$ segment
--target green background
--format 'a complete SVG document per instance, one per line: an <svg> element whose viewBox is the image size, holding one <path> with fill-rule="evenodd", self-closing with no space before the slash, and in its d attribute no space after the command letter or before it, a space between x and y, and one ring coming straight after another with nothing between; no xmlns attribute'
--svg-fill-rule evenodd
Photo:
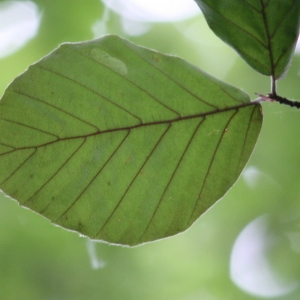
<svg viewBox="0 0 300 300"><path fill-rule="evenodd" d="M269 214L274 220L269 226L269 237L273 242L267 255L271 265L284 279L300 281L300 257L297 249L299 226L300 170L300 111L274 103L263 103L264 121L263 128L256 147L247 167L256 167L258 175L251 186L243 175L225 197L204 215L186 232L177 236L131 249L90 242L86 239L52 225L44 218L28 210L19 207L17 203L0 194L0 299L226 299L263 299L258 296L252 296L236 286L230 278L230 257L234 243L245 226L262 215ZM163 52L180 56L218 78L242 89L255 99L255 92L265 94L269 92L269 79L255 72L209 30L202 16L176 23L165 23L153 24L151 30L139 37L126 36L117 15L111 13L105 33L118 34L134 42ZM104 11L101 2L95 0L85 1L75 0L57 1L36 0L42 15L41 25L37 36L17 52L0 60L0 95L2 95L7 85L30 65L54 49L62 42L87 40L93 38L92 26L101 19ZM299 71L300 67L300 56L296 54L289 71L284 80L279 82L278 91L280 95L293 99L300 99ZM93 268L90 246L94 249L98 260L105 263L104 268ZM289 293L275 299L299 299L300 287ZM290 232L294 232L293 238L288 238Z"/></svg>

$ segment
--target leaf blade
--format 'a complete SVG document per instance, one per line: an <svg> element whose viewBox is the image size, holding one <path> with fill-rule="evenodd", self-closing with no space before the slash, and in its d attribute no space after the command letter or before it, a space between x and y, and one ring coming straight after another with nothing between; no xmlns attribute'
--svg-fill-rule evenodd
<svg viewBox="0 0 300 300"><path fill-rule="evenodd" d="M197 4L203 12L208 24L215 34L235 49L238 53L252 68L265 75L272 76L276 79L280 78L284 73L288 67L295 48L299 33L300 19L300 0L289 0L285 1L277 0L245 0L241 1L237 0L222 1L204 0L196 0Z"/></svg>
<svg viewBox="0 0 300 300"><path fill-rule="evenodd" d="M93 238L119 244L134 245L176 234L187 228L228 190L240 174L252 151L261 127L260 105L251 103L246 94L213 78L180 59L137 46L114 36L107 36L98 40L79 44L66 44L33 66L10 85L0 103L0 130L4 133L0 138L0 188L23 205L41 214L57 224ZM17 124L19 130L12 130L11 124ZM34 139L28 140L27 129L31 134ZM200 190L203 195L199 198Z"/></svg>

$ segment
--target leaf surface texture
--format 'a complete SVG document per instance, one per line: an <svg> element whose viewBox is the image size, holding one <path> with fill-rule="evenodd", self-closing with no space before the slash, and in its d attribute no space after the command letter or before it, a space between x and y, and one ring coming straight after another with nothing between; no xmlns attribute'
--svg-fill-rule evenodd
<svg viewBox="0 0 300 300"><path fill-rule="evenodd" d="M300 0L199 0L195 0L201 9L210 27L215 33L219 37L235 49L246 62L253 68L262 74L272 76L277 79L285 72L290 62L299 35L300 13Z"/></svg>
<svg viewBox="0 0 300 300"><path fill-rule="evenodd" d="M117 244L134 245L166 237L185 230L203 213L228 191L239 176L253 149L261 127L262 119L259 104L251 103L248 96L242 92L211 77L194 66L179 58L162 54L133 44L116 36L108 36L84 43L65 44L32 66L9 86L0 102L0 188L8 195L27 207L50 219L54 223L92 238Z"/></svg>

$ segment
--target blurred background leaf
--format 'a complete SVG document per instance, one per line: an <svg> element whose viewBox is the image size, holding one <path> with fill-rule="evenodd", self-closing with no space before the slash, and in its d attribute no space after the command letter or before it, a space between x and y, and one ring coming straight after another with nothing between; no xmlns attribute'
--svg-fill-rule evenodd
<svg viewBox="0 0 300 300"><path fill-rule="evenodd" d="M0 195L0 299L209 299L273 299L299 299L299 219L300 191L299 180L300 158L300 136L299 115L300 111L274 103L263 103L264 122L260 138L248 165L237 183L217 205L203 216L186 232L171 238L132 249L109 246L105 244L92 244L82 237L54 226L39 216L18 206L15 202ZM1 96L8 84L31 64L58 46L60 42L86 40L109 33L118 34L138 44L153 48L166 53L179 55L207 72L244 90L255 98L254 92L265 94L269 92L269 78L257 74L238 57L235 52L218 39L208 28L204 19L196 5L197 14L183 20L141 24L136 21L127 22L114 11L105 9L102 2L77 0L53 1L34 1L41 19L37 35L16 52L1 58L0 63L0 82ZM233 263L246 229L251 233L242 244L248 259L250 253L245 250L254 245L264 250L265 260L271 266L269 276L261 277L261 285L247 285L247 281L237 282L233 271L238 271ZM278 91L280 95L294 99L300 99L299 73L300 69L300 58L297 51L285 80L278 83ZM128 24L134 28L143 26L143 33L133 35ZM266 246L257 239L263 235ZM240 261L239 266L245 266L245 259ZM16 1L0 1L1 4ZM132 0L125 3L134 4ZM254 267L252 274L256 275Z"/></svg>

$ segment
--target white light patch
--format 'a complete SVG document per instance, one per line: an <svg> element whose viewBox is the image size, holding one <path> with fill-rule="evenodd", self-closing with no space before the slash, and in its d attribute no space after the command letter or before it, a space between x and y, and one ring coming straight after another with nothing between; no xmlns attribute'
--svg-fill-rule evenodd
<svg viewBox="0 0 300 300"><path fill-rule="evenodd" d="M96 242L92 241L88 239L87 240L87 248L91 263L92 268L95 269L104 268L106 265L106 263L102 260L97 257L96 248Z"/></svg>
<svg viewBox="0 0 300 300"><path fill-rule="evenodd" d="M248 167L247 167L243 173L242 173L245 180L250 187L253 188L257 187L257 185L259 181L259 177L261 176L261 172L255 167L250 167L252 166Z"/></svg>
<svg viewBox="0 0 300 300"><path fill-rule="evenodd" d="M295 52L300 53L300 40L298 36L298 40L295 48Z"/></svg>
<svg viewBox="0 0 300 300"><path fill-rule="evenodd" d="M36 36L40 23L41 16L38 11L38 7L34 3L30 1L7 1L0 3L0 58L10 55L17 51L21 48L30 40Z"/></svg>
<svg viewBox="0 0 300 300"><path fill-rule="evenodd" d="M194 1L180 0L150 0L102 0L103 3L111 9L126 19L138 22L164 22L179 21L187 19L195 16L200 13L200 9Z"/></svg>
<svg viewBox="0 0 300 300"><path fill-rule="evenodd" d="M274 188L279 188L280 186L276 183L272 177L262 172L257 168L253 166L249 166L243 171L242 175L247 185L253 189L257 188L261 182L272 184Z"/></svg>
<svg viewBox="0 0 300 300"><path fill-rule="evenodd" d="M255 296L268 298L277 297L289 294L299 286L299 282L295 279L286 279L274 270L267 257L267 253L272 245L272 240L268 235L268 220L267 216L261 216L253 221L245 227L236 240L231 254L230 267L230 273L232 281L240 288L246 292Z"/></svg>

